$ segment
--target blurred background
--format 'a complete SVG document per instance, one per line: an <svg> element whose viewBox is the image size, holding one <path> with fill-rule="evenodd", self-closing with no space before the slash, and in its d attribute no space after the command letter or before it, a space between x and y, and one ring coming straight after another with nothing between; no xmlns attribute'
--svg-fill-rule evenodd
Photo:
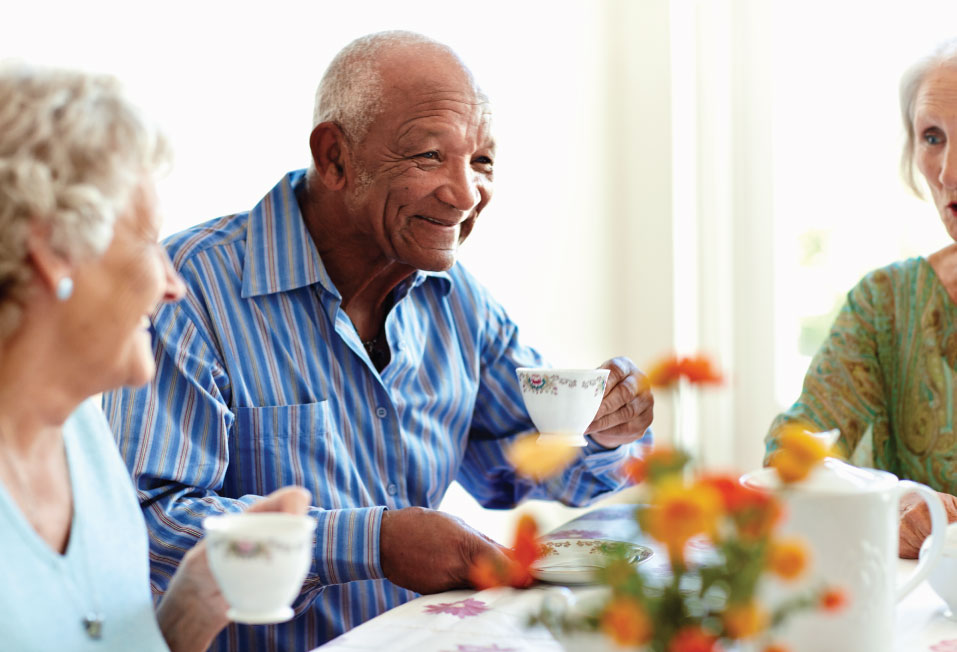
<svg viewBox="0 0 957 652"><path fill-rule="evenodd" d="M1 0L0 57L109 72L123 79L131 93L167 131L176 147L176 164L161 186L166 234L217 216L251 208L285 171L306 166L314 89L329 59L355 36L386 29L411 29L446 42L459 52L495 103L496 195L462 252L462 261L485 282L521 326L523 337L559 366L595 366L613 355L628 355L643 366L665 352L707 351L729 375L725 387L682 398L678 420L674 396L658 394L654 429L659 442L673 439L676 421L702 464L745 471L760 464L764 435L773 416L796 399L806 367L848 291L865 272L904 257L928 254L949 242L932 206L912 197L898 178L901 129L896 84L907 64L955 31L957 4L949 0L873 2L842 0L630 0L431 2L273 0L269 3L213 0L30 2ZM443 505L504 542L516 513L487 512L454 486ZM535 503L520 508L533 511L548 529L578 512Z"/></svg>

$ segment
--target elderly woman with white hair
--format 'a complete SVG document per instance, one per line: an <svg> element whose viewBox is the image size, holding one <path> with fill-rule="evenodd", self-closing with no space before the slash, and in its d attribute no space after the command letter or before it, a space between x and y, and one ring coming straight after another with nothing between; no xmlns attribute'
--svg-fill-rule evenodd
<svg viewBox="0 0 957 652"><path fill-rule="evenodd" d="M800 423L816 429L840 429L839 447L849 456L865 441L856 458L870 446L870 465L931 486L940 493L951 521L957 520L957 401L957 243L952 242L935 253L894 263L869 273L851 291L828 336L810 364L799 399L773 422L767 438L769 455L774 451L779 433L790 424ZM922 175L950 239L957 239L957 38L942 44L907 70L900 83L900 105L906 135L901 170L908 185L921 196L914 168ZM901 503L900 556L915 557L930 528L926 505L920 500Z"/></svg>
<svg viewBox="0 0 957 652"><path fill-rule="evenodd" d="M209 571L202 543L188 553L155 612L149 584L147 533L137 498L95 396L107 389L146 383L154 373L148 317L159 304L180 299L185 289L157 240L159 225L152 176L168 156L165 141L122 96L112 78L10 65L0 67L0 560L0 648L14 650L203 650L226 623L226 605ZM304 512L310 498L303 489L285 489L266 498L249 509Z"/></svg>

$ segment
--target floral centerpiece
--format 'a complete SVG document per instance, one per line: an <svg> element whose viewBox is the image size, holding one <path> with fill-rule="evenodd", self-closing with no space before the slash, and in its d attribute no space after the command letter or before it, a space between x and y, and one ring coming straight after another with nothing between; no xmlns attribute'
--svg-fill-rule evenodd
<svg viewBox="0 0 957 652"><path fill-rule="evenodd" d="M716 652L741 646L765 652L783 652L788 649L774 641L775 630L794 612L812 609L837 610L846 600L841 590L823 585L774 605L762 603L760 587L767 580L790 582L801 576L810 563L808 550L800 540L775 534L783 509L774 495L742 485L736 476L687 471L689 456L680 450L658 446L643 457L628 459L621 472L641 488L643 504L636 507L635 517L643 532L660 544L668 556L668 575L646 574L629 559L626 546L606 545L606 564L597 572L596 581L606 589L599 601L580 611L544 607L532 620L544 624L559 636L590 631L605 636L621 648L654 652ZM509 568L488 566L474 568L473 581L480 587L499 585L526 586L532 580L528 570L543 550L537 543L534 523L525 517L520 524ZM796 427L783 435L772 463L784 485L802 480L827 455L827 447L810 433ZM517 470L539 477L560 470L563 458L559 450L531 454L528 443L518 442L512 458ZM711 366L697 365L712 382L719 376Z"/></svg>

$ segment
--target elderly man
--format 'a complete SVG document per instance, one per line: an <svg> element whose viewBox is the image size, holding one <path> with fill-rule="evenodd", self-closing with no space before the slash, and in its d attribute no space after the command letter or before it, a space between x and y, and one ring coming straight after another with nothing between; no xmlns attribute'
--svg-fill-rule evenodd
<svg viewBox="0 0 957 652"><path fill-rule="evenodd" d="M633 363L620 357L605 364L612 371L599 413L589 428L591 441L567 472L540 485L515 475L503 453L516 435L531 429L514 370L543 364L539 354L518 342L517 328L486 290L455 261L457 250L491 197L495 148L490 129L491 108L467 69L448 47L413 33L390 32L360 38L335 56L318 88L309 170L289 173L252 211L215 220L170 238L166 245L189 290L188 298L155 314L157 377L151 388L108 395L105 406L136 482L150 527L154 587L161 592L182 554L197 541L203 516L232 509L285 484L302 484L312 492L319 523L314 561L292 622L276 626L230 627L216 642L220 650L308 649L420 593L466 586L469 564L480 555L503 555L500 547L455 518L435 510L453 479L459 481L486 507L506 508L529 496L579 504L620 488L617 466L652 422L652 398Z"/></svg>

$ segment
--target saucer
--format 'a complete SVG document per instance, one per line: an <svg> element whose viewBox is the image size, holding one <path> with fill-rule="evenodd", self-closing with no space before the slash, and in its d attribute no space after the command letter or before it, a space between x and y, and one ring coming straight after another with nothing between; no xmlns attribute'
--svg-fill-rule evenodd
<svg viewBox="0 0 957 652"><path fill-rule="evenodd" d="M579 585L595 583L595 572L606 564L605 546L626 546L628 562L638 564L650 558L654 552L649 548L636 544L605 539L583 539L553 539L543 543L544 555L531 566L531 575L541 581L558 584L568 584Z"/></svg>

